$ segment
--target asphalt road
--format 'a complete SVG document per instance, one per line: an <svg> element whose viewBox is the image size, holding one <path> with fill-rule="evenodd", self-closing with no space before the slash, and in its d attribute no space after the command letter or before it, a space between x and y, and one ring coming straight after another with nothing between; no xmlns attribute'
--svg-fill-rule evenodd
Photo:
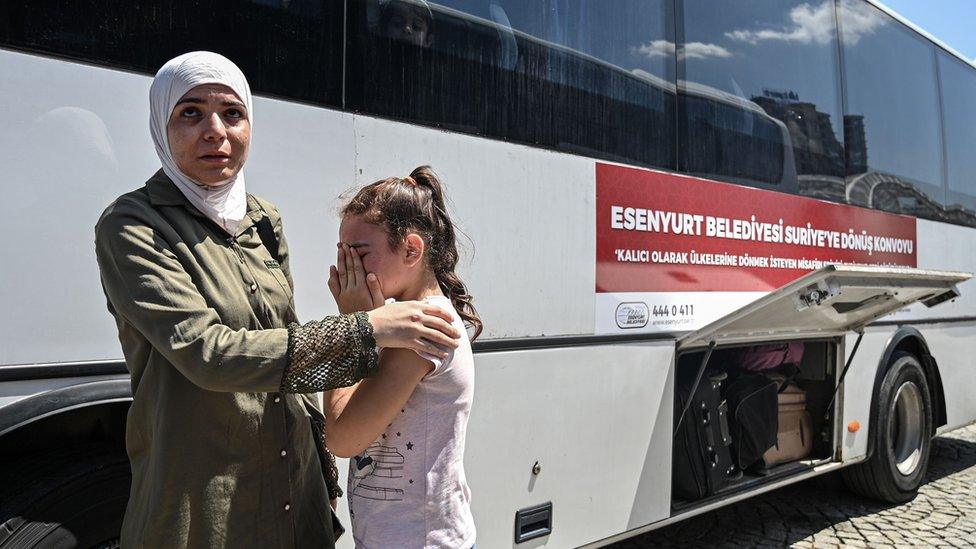
<svg viewBox="0 0 976 549"><path fill-rule="evenodd" d="M629 549L649 547L727 547L731 548L768 547L826 548L837 547L976 547L976 425L935 438L926 483L913 501L902 505L884 504L811 481L788 487L717 510L613 545L612 549Z"/></svg>

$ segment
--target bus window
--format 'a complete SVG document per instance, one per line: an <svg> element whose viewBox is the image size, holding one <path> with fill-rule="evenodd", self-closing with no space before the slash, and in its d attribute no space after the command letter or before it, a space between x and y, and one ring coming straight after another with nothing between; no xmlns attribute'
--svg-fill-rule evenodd
<svg viewBox="0 0 976 549"><path fill-rule="evenodd" d="M223 54L239 65L248 78L254 92L321 104L341 106L342 46L342 4L333 0L253 0L227 3L202 0L112 0L93 2L61 2L11 0L0 2L0 46L82 60L113 68L127 69L152 74L167 60L186 51L209 50Z"/></svg>
<svg viewBox="0 0 976 549"><path fill-rule="evenodd" d="M670 0L616 2L611 10L603 2L583 0L548 0L540 3L511 0L440 1L406 0L360 0L349 3L348 32L350 38L346 71L346 106L355 111L646 166L673 168L675 163L673 19ZM412 27L422 28L426 36L419 38Z"/></svg>
<svg viewBox="0 0 976 549"><path fill-rule="evenodd" d="M941 82L947 172L947 182L948 186L946 216L949 221L976 227L976 156L971 153L976 140L976 74L971 66L966 65L956 58L940 51L938 55L938 65Z"/></svg>
<svg viewBox="0 0 976 549"><path fill-rule="evenodd" d="M687 162L684 170L706 175L721 174L725 179L749 183L761 182L775 185L783 191L796 191L796 176L789 136L784 124L766 114L756 104L700 86L684 85L678 100L684 117L681 138L686 145L682 153Z"/></svg>
<svg viewBox="0 0 976 549"><path fill-rule="evenodd" d="M760 0L737 4L734 10L716 10L712 0L683 0L683 40L678 54L679 72L686 82L678 85L684 94L700 96L682 99L679 115L680 170L725 180L840 201L844 199L844 155L837 45L833 0ZM736 98L738 107L730 100L706 107L704 98ZM749 119L730 127L729 117Z"/></svg>
<svg viewBox="0 0 976 549"><path fill-rule="evenodd" d="M848 152L847 199L855 204L934 219L942 219L944 198L942 159L942 135L935 65L935 48L933 44L868 3L843 0L839 3L845 71L847 104L845 114L850 119Z"/></svg>

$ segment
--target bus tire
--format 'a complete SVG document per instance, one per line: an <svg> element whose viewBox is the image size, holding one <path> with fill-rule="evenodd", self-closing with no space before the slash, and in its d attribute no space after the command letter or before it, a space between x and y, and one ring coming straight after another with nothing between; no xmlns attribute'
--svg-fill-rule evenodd
<svg viewBox="0 0 976 549"><path fill-rule="evenodd" d="M3 476L5 480L0 490L0 548L55 548L96 547L102 549L118 548L122 519L127 501L131 477L129 465L125 454L116 448L101 446L85 446L78 448L67 448L59 455L51 457L52 452L4 466Z"/></svg>
<svg viewBox="0 0 976 549"><path fill-rule="evenodd" d="M933 422L933 409L927 380L922 366L914 355L900 351L892 355L891 364L882 381L879 392L873 401L871 432L873 451L866 461L844 468L842 472L845 484L851 491L871 498L893 503L903 503L913 499L926 476L932 442Z"/></svg>

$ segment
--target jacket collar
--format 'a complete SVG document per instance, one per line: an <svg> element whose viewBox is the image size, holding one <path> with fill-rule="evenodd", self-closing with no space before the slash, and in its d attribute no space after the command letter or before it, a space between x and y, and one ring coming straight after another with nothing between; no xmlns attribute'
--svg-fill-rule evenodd
<svg viewBox="0 0 976 549"><path fill-rule="evenodd" d="M165 173L160 168L146 183L146 187L151 204L155 206L177 206L184 205L193 213L198 216L204 216L201 212L190 203L179 189Z"/></svg>
<svg viewBox="0 0 976 549"><path fill-rule="evenodd" d="M154 206L183 206L194 216L204 219L209 219L193 205L167 175L160 169L147 181L145 186L149 197L150 203ZM238 228L236 237L255 224L264 214L259 204L249 193L247 199L247 213Z"/></svg>

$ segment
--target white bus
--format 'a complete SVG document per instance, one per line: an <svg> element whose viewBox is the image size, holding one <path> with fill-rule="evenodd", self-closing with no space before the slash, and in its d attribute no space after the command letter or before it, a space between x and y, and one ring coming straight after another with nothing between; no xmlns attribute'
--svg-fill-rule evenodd
<svg viewBox="0 0 976 549"><path fill-rule="evenodd" d="M169 57L197 48L222 52L241 66L257 94L248 190L277 203L287 226L300 317L310 319L336 313L324 281L337 234L336 197L348 188L430 163L446 180L455 218L474 243L462 270L487 327L476 347L477 385L465 456L480 547L601 546L776 488L838 469L853 490L896 503L911 498L925 476L931 437L973 422L976 412L976 286L967 279L976 266L976 72L968 61L873 0L760 0L716 6L711 0L258 0L227 2L152 0L7 1L0 4L0 250L0 546L114 546L128 494L128 470L123 441L130 384L94 262L92 226L115 196L141 186L159 165L149 139L147 98L151 75ZM797 384L806 392L813 446L803 457L762 470L738 471L720 487L692 499L673 489L675 473L689 457L675 453L675 426L684 411L675 395L687 379L721 366L739 347L789 340L804 343ZM421 18L422 39L410 40L392 30L406 11Z"/></svg>

